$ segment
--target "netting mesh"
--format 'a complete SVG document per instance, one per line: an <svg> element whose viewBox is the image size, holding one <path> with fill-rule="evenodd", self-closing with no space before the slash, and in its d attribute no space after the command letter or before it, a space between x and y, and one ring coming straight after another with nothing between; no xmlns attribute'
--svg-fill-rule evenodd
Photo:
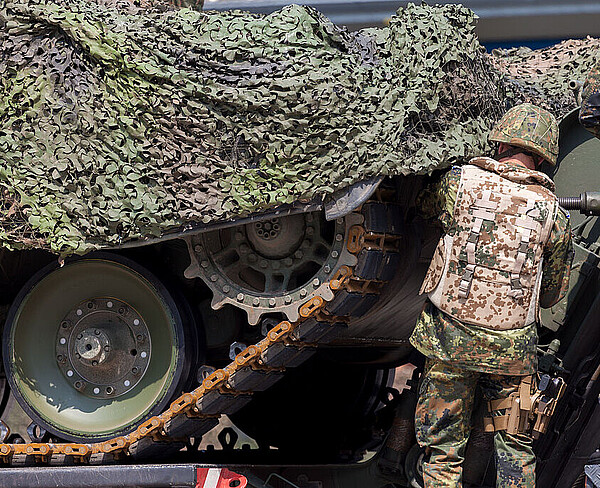
<svg viewBox="0 0 600 488"><path fill-rule="evenodd" d="M487 151L486 133L507 107L522 99L540 103L561 114L576 103L556 100L564 94L528 76L520 78L510 71L525 59L519 52L493 58L483 52L474 33L474 14L457 4L434 7L410 5L398 12L387 28L348 33L311 8L290 6L266 16L235 11L222 13L164 7L140 8L121 0L21 0L4 4L0 11L0 179L6 216L0 222L0 244L8 248L39 247L64 255L164 234L194 222L206 223L237 217L301 199L319 198L369 176L426 173Z"/></svg>

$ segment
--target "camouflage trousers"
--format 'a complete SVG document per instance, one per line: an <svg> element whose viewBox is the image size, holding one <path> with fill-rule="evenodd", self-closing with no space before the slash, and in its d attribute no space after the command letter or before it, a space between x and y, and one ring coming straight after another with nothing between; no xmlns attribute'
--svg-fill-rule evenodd
<svg viewBox="0 0 600 488"><path fill-rule="evenodd" d="M485 400L504 398L517 390L522 377L481 373L457 368L448 363L428 359L420 388L415 420L416 436L421 447L427 448L428 453L423 468L425 488L462 488L462 466L466 445L469 437L475 392L477 385L482 389ZM497 476L497 487L506 488L510 487L535 488L535 456L533 452L531 436L521 434L509 435L504 430L495 433L494 441Z"/></svg>

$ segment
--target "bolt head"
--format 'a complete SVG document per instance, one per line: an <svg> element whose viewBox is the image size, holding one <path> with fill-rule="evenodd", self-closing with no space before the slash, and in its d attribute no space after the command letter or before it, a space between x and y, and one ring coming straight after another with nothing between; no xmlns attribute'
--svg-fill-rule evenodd
<svg viewBox="0 0 600 488"><path fill-rule="evenodd" d="M328 265L327 264L324 268L324 272L326 273L330 273L331 271L331 267Z"/></svg>
<svg viewBox="0 0 600 488"><path fill-rule="evenodd" d="M303 252L299 250L294 253L294 257L298 259L302 259L303 255Z"/></svg>
<svg viewBox="0 0 600 488"><path fill-rule="evenodd" d="M259 264L260 267L264 269L266 269L268 266L268 264L266 260L261 260Z"/></svg>
<svg viewBox="0 0 600 488"><path fill-rule="evenodd" d="M269 301L269 305L270 307L274 307L276 304L276 300L274 298L270 298Z"/></svg>
<svg viewBox="0 0 600 488"><path fill-rule="evenodd" d="M195 245L194 247L194 251L198 253L202 251L202 246L200 245Z"/></svg>
<svg viewBox="0 0 600 488"><path fill-rule="evenodd" d="M107 353L110 349L110 346L106 345L105 347L104 345L104 349Z"/></svg>
<svg viewBox="0 0 600 488"><path fill-rule="evenodd" d="M331 254L333 258L337 258L339 256L339 252L334 250Z"/></svg>
<svg viewBox="0 0 600 488"><path fill-rule="evenodd" d="M335 237L336 241L341 242L343 238L343 235L338 233Z"/></svg>
<svg viewBox="0 0 600 488"><path fill-rule="evenodd" d="M317 278L315 278L312 283L314 287L318 287L320 284L320 280Z"/></svg>
<svg viewBox="0 0 600 488"><path fill-rule="evenodd" d="M223 285L222 291L227 294L228 293L230 292L230 286L226 285L224 287Z"/></svg>
<svg viewBox="0 0 600 488"><path fill-rule="evenodd" d="M259 298L254 298L253 300L253 304L254 306L258 306L260 303L260 302Z"/></svg>
<svg viewBox="0 0 600 488"><path fill-rule="evenodd" d="M292 301L292 297L290 295L286 295L284 299L284 300L286 304L290 304Z"/></svg>
<svg viewBox="0 0 600 488"><path fill-rule="evenodd" d="M238 301L241 302L244 300L244 294L240 293L238 293L236 298L237 298Z"/></svg>
<svg viewBox="0 0 600 488"><path fill-rule="evenodd" d="M215 274L214 274L210 276L210 279L212 282L216 282L218 280L218 276Z"/></svg>
<svg viewBox="0 0 600 488"><path fill-rule="evenodd" d="M207 260L203 260L201 263L201 265L203 268L207 268L209 266L209 262Z"/></svg>
<svg viewBox="0 0 600 488"><path fill-rule="evenodd" d="M301 291L300 289L300 296L303 298L307 296L307 292L306 289L302 289Z"/></svg>
<svg viewBox="0 0 600 488"><path fill-rule="evenodd" d="M96 329L95 328L94 333L95 335L99 335L100 334L100 330Z"/></svg>

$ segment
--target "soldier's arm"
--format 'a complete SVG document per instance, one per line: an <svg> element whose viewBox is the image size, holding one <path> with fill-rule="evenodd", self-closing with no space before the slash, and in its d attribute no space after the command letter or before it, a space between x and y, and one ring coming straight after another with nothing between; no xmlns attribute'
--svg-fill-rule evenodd
<svg viewBox="0 0 600 488"><path fill-rule="evenodd" d="M445 231L449 228L452 220L453 212L460 181L461 171L459 167L453 167L424 187L418 196L416 202L417 208L419 215L425 219L439 219Z"/></svg>
<svg viewBox="0 0 600 488"><path fill-rule="evenodd" d="M579 120L583 126L597 137L600 138L600 63L599 61L589 73L584 84L582 95L582 103L579 115Z"/></svg>
<svg viewBox="0 0 600 488"><path fill-rule="evenodd" d="M552 230L550 238L544 252L544 258L542 270L542 280L540 294L540 306L543 308L548 308L552 306L565 296L568 288L571 264L573 257L573 248L570 223L568 215L560 208Z"/></svg>

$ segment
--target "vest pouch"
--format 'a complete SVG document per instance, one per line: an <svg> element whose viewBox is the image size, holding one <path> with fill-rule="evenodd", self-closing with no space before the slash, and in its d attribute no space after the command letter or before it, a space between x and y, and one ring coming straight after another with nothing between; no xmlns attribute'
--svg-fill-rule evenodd
<svg viewBox="0 0 600 488"><path fill-rule="evenodd" d="M448 254L452 247L452 236L445 235L440 239L436 248L429 267L422 285L419 294L428 294L434 291L438 286L446 270L445 268L448 261Z"/></svg>

